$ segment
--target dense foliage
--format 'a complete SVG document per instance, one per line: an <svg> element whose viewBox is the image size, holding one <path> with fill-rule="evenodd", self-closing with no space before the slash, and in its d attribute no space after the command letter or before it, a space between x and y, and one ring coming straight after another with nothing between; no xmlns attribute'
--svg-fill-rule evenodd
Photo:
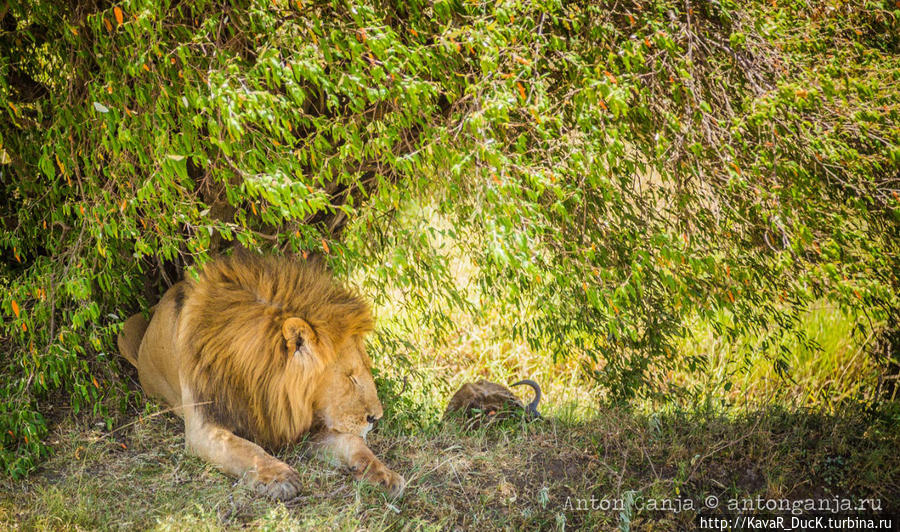
<svg viewBox="0 0 900 532"><path fill-rule="evenodd" d="M678 357L672 346L690 317L728 314L720 334L754 330L764 350L797 331L796 315L812 301L826 297L860 310L868 324L898 324L900 278L900 98L899 11L889 0L859 2L636 0L622 2L474 1L401 2L278 0L71 2L29 0L0 4L0 253L0 342L5 353L0 372L0 461L7 472L23 475L44 451L47 423L40 406L55 394L100 415L107 397L123 397L114 368L114 336L124 316L145 307L188 266L237 242L256 249L326 254L341 272L367 265L380 280L438 330L451 307L476 313L481 304L501 305L517 318L510 329L550 356L583 358L586 374L616 397L665 391L658 378ZM453 283L442 241L473 260L475 282L466 288ZM423 205L443 225L431 225L408 213Z"/></svg>

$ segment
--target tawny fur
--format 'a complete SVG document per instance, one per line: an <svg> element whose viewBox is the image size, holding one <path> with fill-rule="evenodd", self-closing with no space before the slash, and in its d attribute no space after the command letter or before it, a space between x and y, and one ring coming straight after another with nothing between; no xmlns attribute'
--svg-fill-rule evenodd
<svg viewBox="0 0 900 532"><path fill-rule="evenodd" d="M122 330L118 336L118 345L119 351L133 366L138 367L138 353L140 345L149 323L147 319L142 314L138 313L129 318L124 324Z"/></svg>
<svg viewBox="0 0 900 532"><path fill-rule="evenodd" d="M366 445L364 438L383 413L372 374L372 363L365 350L364 335L373 328L371 313L365 301L333 280L323 267L286 258L252 256L246 253L210 261L196 280L185 280L172 286L153 309L149 323L140 315L132 316L124 325L118 341L121 354L136 365L143 392L160 399L185 421L185 448L229 474L242 479L263 493L285 501L297 495L302 485L299 474L292 467L266 452L296 442L309 430L314 455L330 457L347 466L356 478L380 484L396 496L403 491L405 480L379 460Z"/></svg>
<svg viewBox="0 0 900 532"><path fill-rule="evenodd" d="M195 397L209 418L268 448L274 449L298 440L313 422L311 393L318 388L325 366L332 363L336 348L352 336L369 332L373 326L371 311L364 300L334 281L322 266L277 258L239 254L207 264L199 278L186 283L179 318L179 343L187 356L187 370L194 387ZM300 369L289 363L292 355L281 333L284 320L300 315L311 325L323 346Z"/></svg>

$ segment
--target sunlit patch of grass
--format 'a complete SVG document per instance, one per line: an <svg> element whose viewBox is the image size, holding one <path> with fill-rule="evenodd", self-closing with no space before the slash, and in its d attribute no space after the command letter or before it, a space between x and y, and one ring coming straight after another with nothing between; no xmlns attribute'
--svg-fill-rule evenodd
<svg viewBox="0 0 900 532"><path fill-rule="evenodd" d="M485 379L507 385L526 377L538 381L545 391L542 411L570 422L592 419L611 398L582 369L598 363L574 352L552 353L540 348L541 342L526 342L511 332L531 318L521 312L530 305L525 294L516 295L523 304L516 310L486 296L473 280L480 277L479 269L459 241L468 237L440 214L434 205L413 203L398 215L397 225L407 228L386 239L383 263L356 269L353 282L368 289L376 304L379 328L371 341L383 398L394 415L395 429L428 427L436 423L452 393L464 383ZM876 387L879 369L867 351L869 336L877 327L856 314L852 315L823 299L799 316L800 332L809 342L788 338L762 349L763 335L747 333L731 340L715 326L729 325L730 315L722 311L716 318L688 323L689 334L676 345L675 369L654 377L661 388L688 390L687 395L657 395L643 405L649 412L668 403L686 407L710 404L744 411L773 401L784 406L832 409L845 402L863 399ZM443 275L437 286L449 286L464 303L450 304L446 293L432 294L404 283L403 278ZM417 260L442 266L426 274ZM531 390L519 389L515 391L527 401Z"/></svg>
<svg viewBox="0 0 900 532"><path fill-rule="evenodd" d="M811 347L793 337L785 341L782 349L773 346L762 350L759 337L743 337L730 341L715 331L712 323L699 321L690 327L691 333L680 345L681 360L688 361L691 357L702 362L696 370L691 371L686 363L669 377L671 382L698 391L704 396L722 399L733 405L750 405L773 401L784 406L831 409L849 400L870 399L865 395L875 389L879 369L866 350L872 334L871 328L864 328L865 334L858 332L859 316L851 315L832 304L821 302L799 316L801 330L811 342ZM779 374L778 364L783 364L783 373Z"/></svg>
<svg viewBox="0 0 900 532"><path fill-rule="evenodd" d="M468 236L440 215L435 205L412 203L398 216L397 225L405 228L385 239L391 245L382 251L384 259L379 265L364 265L355 271L350 281L366 290L374 302L379 327L371 339L370 345L387 408L404 419L394 427L426 427L437 423L450 397L464 383L485 379L505 385L527 378L535 380L543 388L542 412L574 421L588 419L597 413L598 403L595 385L584 378L581 366L585 361L571 353L553 353L532 349L525 340L510 333L517 325L530 318L494 302L480 291L475 280L479 275L478 267L459 243ZM437 291L449 288L453 292L431 293L403 282L410 277L418 278L420 285L433 285ZM527 402L532 399L531 388L524 387L513 390ZM439 283L420 282L430 275L441 275L444 281Z"/></svg>

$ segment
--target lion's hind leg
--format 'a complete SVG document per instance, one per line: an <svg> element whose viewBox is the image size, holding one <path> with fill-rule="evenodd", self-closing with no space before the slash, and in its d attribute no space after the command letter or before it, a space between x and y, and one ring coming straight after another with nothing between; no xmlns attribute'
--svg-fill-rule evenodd
<svg viewBox="0 0 900 532"><path fill-rule="evenodd" d="M122 330L118 335L117 342L120 354L134 366L138 367L138 354L141 343L145 333L149 325L149 321L139 312L129 318L124 324Z"/></svg>

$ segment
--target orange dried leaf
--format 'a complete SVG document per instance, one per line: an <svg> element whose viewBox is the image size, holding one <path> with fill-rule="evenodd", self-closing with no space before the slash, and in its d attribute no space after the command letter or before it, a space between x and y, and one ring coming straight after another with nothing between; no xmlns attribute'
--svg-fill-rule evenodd
<svg viewBox="0 0 900 532"><path fill-rule="evenodd" d="M525 91L523 86L521 82L517 82L516 85L520 96L522 100L526 99Z"/></svg>
<svg viewBox="0 0 900 532"><path fill-rule="evenodd" d="M144 70L149 72L150 70L150 68L145 62L142 66L142 67Z"/></svg>
<svg viewBox="0 0 900 532"><path fill-rule="evenodd" d="M92 376L92 382L94 386L94 387L99 389L99 385L95 377Z"/></svg>
<svg viewBox="0 0 900 532"><path fill-rule="evenodd" d="M112 26L109 20L105 16L103 19L105 27L106 27L108 31L112 31Z"/></svg>
<svg viewBox="0 0 900 532"><path fill-rule="evenodd" d="M117 6L115 7L114 8L114 12L115 18L116 20L119 25L123 24L124 18L123 12L121 8Z"/></svg>
<svg viewBox="0 0 900 532"><path fill-rule="evenodd" d="M330 253L329 247L326 240L323 238L321 241L323 248L323 249L326 254L329 253Z"/></svg>
<svg viewBox="0 0 900 532"><path fill-rule="evenodd" d="M20 310L18 305L16 301L14 299L11 303L11 306L14 314L16 318L18 318L20 314Z"/></svg>
<svg viewBox="0 0 900 532"><path fill-rule="evenodd" d="M22 330L23 332L27 332L27 327L25 323L23 322L21 325Z"/></svg>

